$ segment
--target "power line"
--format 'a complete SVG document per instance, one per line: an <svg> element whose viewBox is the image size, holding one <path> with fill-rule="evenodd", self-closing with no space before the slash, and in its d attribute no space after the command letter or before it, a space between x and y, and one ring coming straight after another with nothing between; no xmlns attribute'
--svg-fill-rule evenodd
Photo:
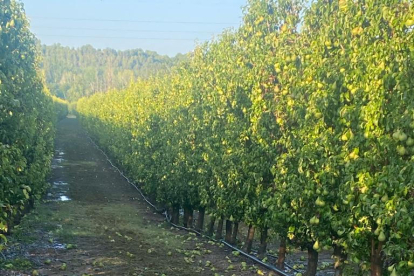
<svg viewBox="0 0 414 276"><path fill-rule="evenodd" d="M168 24L189 24L210 25L235 25L238 23L222 22L208 22L186 21L167 21L145 20L137 20L115 19L104 19L82 18L75 18L45 17L31 16L30 18L34 19L53 20L74 21L87 21L108 22L120 22L141 23L147 23Z"/></svg>
<svg viewBox="0 0 414 276"><path fill-rule="evenodd" d="M66 35L58 35L40 34L36 34L36 36L41 37L52 37L71 38L85 38L104 39L120 39L139 40L149 40L168 41L195 41L199 38L193 39L189 39L169 38L153 38L147 37L149 38L139 37L119 37L99 36L86 36ZM209 39L207 39L200 39L200 41L205 41Z"/></svg>
<svg viewBox="0 0 414 276"><path fill-rule="evenodd" d="M169 30L165 31L157 30L153 30L123 29L117 29L97 28L84 28L64 27L59 27L39 26L31 26L32 28L39 29L43 29L64 30L82 30L103 31L114 31L120 32L122 31L127 32L131 32L158 33L182 33L203 34L213 34L216 32L196 31L171 31Z"/></svg>

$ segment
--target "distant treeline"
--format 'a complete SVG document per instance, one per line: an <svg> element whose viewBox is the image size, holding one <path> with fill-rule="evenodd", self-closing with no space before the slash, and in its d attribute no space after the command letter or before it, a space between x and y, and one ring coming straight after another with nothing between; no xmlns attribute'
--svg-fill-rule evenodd
<svg viewBox="0 0 414 276"><path fill-rule="evenodd" d="M63 99L74 101L82 97L87 96L114 88L123 88L128 85L131 81L140 78L146 78L155 74L162 74L187 56L180 54L172 58L162 55L160 55L153 51L144 51L140 49L136 49L123 51L117 51L113 49L96 49L89 45L78 48L65 47L57 44L50 46L41 45L41 52L43 56L41 65L45 73L45 78L52 94Z"/></svg>

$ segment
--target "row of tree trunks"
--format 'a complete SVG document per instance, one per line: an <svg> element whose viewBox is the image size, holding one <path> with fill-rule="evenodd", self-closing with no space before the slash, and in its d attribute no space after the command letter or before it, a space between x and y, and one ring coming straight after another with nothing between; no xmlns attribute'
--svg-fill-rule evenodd
<svg viewBox="0 0 414 276"><path fill-rule="evenodd" d="M225 241L236 246L239 224L238 222L231 222L230 220L226 220L225 226L226 230ZM268 228L263 228L260 233L260 245L258 254L261 259L266 255L267 250ZM286 238L281 238L277 263L276 264L278 268L283 269L286 255ZM253 242L255 234L255 227L249 225L248 231L245 243L245 251L250 254L252 251ZM184 221L183 223L184 227L192 227L193 215L193 210L189 208L184 208ZM196 228L199 231L203 231L204 226L205 212L205 208L200 208ZM215 238L219 240L223 238L224 219L222 217L218 222ZM210 221L207 228L207 234L212 237L214 233L214 228L216 221L216 217L211 217ZM179 217L179 207L175 206L172 210L172 222L178 225ZM314 264L310 267L313 271ZM340 276L342 274L336 274L336 276ZM313 257L313 263L315 258ZM317 260L316 262L316 268L317 266Z"/></svg>
<svg viewBox="0 0 414 276"><path fill-rule="evenodd" d="M237 241L238 230L239 224L238 222L232 222L228 220L226 220L226 232L225 241L230 244L235 245L236 245Z"/></svg>
<svg viewBox="0 0 414 276"><path fill-rule="evenodd" d="M382 274L383 261L381 253L383 244L375 240L375 237L372 241L371 252L371 276L381 276ZM335 276L343 276L343 267L347 257L343 247L339 246L334 246L334 254L333 254L335 262L334 266L335 270ZM235 245L237 244L237 237L240 223L227 220L225 222L225 241L230 244ZM313 249L312 245L308 245L308 263L306 273L305 275L315 275L317 270L318 260L318 252ZM279 269L284 269L285 258L287 249L287 237L281 237L280 241L278 257L276 265ZM263 258L266 254L267 249L268 229L263 227L260 232L260 244L258 254L259 258ZM250 254L252 251L253 242L255 234L255 226L249 225L248 231L245 243L245 251ZM193 209L189 208L184 208L184 219L183 223L184 227L193 227ZM205 208L200 208L196 226L196 230L202 232L204 228L205 212ZM223 237L224 218L219 218L215 238L220 241ZM172 221L175 225L179 223L179 206L174 206L171 211L172 215ZM215 217L211 217L207 229L207 235L213 236L216 219Z"/></svg>
<svg viewBox="0 0 414 276"><path fill-rule="evenodd" d="M226 232L225 241L231 244L236 244L239 224L238 222L233 223L226 219ZM193 227L193 210L190 208L184 208L184 212L183 225L184 227L189 228ZM198 217L197 221L196 230L202 232L204 228L205 208L200 208ZM171 221L175 224L179 224L179 206L174 206L171 211L172 215ZM220 219L218 225L216 233L216 239L222 239L222 234L224 223L224 219ZM208 226L207 233L209 236L213 236L216 218L212 217Z"/></svg>
<svg viewBox="0 0 414 276"><path fill-rule="evenodd" d="M225 242L236 246L238 229L239 225L238 222L233 223L229 220L225 220ZM314 251L311 245L308 249L308 268L305 275L315 275L318 261L318 251ZM267 250L268 228L262 228L260 234L260 244L258 254L259 258L265 257ZM278 268L283 269L286 255L286 238L281 238L279 249L278 259L276 264ZM253 242L255 234L255 227L249 224L249 227L245 244L246 244L245 251L250 254L252 251ZM184 208L184 219L183 223L184 227L193 227L193 210L190 208ZM219 240L223 238L224 219L222 217L218 222L215 238ZM205 209L200 209L196 229L202 232L204 224ZM179 207L175 206L172 210L172 223L179 224ZM208 235L213 236L216 218L212 217L208 226L207 233ZM336 272L335 276L342 276L342 271L339 265L335 264ZM346 257L339 254L342 250L337 249L335 254L341 257L339 262L343 262ZM377 274L371 274L377 276L381 276Z"/></svg>
<svg viewBox="0 0 414 276"><path fill-rule="evenodd" d="M189 228L193 227L194 213L193 209L191 208L184 208L184 212L183 225L184 227ZM198 217L197 221L196 230L201 231L203 230L204 224L205 212L205 208L200 208ZM179 224L179 210L180 210L179 206L173 206L171 209L171 222L175 224Z"/></svg>

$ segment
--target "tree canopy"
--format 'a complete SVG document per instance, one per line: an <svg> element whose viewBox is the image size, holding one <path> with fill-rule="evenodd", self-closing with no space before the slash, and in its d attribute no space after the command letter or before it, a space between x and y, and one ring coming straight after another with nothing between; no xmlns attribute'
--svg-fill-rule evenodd
<svg viewBox="0 0 414 276"><path fill-rule="evenodd" d="M145 51L141 49L137 49L122 51L117 51L113 49L96 49L89 45L78 48L65 47L58 44L50 46L40 45L40 50L43 57L41 64L47 84L50 89L52 94L60 98L70 101L75 101L81 97L88 96L114 88L125 88L130 82L139 78L145 79L156 74L163 74L169 71L170 68L182 60L187 59L185 55L179 54L172 58L164 55L160 55L153 51Z"/></svg>

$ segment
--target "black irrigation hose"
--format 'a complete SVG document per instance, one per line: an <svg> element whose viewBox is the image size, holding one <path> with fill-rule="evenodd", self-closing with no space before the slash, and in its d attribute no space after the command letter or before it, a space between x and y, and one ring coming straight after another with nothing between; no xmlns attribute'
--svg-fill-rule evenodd
<svg viewBox="0 0 414 276"><path fill-rule="evenodd" d="M290 270L296 273L303 273L303 271L300 271L294 268L292 268L294 267L288 264L289 263L284 262L284 266L288 268ZM277 260L278 258L278 256L273 255L269 253L266 253L266 256ZM253 250L251 251L256 254L257 254L257 251Z"/></svg>
<svg viewBox="0 0 414 276"><path fill-rule="evenodd" d="M293 268L294 267L290 265L285 262L284 263L285 267L289 268L291 270L296 273L300 273L301 271L298 270ZM273 258L277 260L278 258L278 256L273 255L269 253L266 253L266 256ZM258 252L253 250L251 251L256 254Z"/></svg>
<svg viewBox="0 0 414 276"><path fill-rule="evenodd" d="M138 186L131 181L130 181L128 177L126 177L120 169L112 163L112 162L105 152L91 139L89 135L87 135L87 136L93 145L105 156L107 160L111 165L111 166L117 170L122 177L138 191L142 197L150 206L154 208L156 212L161 213L162 213L166 210L164 209L160 209L153 204L149 201L138 187Z"/></svg>
<svg viewBox="0 0 414 276"><path fill-rule="evenodd" d="M218 241L197 231L193 229L177 225L171 222L171 220L166 210L164 209L160 209L156 206L150 202L140 189L139 189L137 185L131 181L129 179L117 166L115 166L107 155L92 139L87 133L86 135L94 146L104 155L113 168L115 168L122 177L138 191L143 199L158 213L160 213L165 216L166 221L172 226L178 229L184 230L185 231L194 233L200 236L205 237L215 242L220 242L228 247L234 251L238 252L242 255L266 268L275 272L279 275L284 276L292 276L279 269L272 265L267 264L256 257L245 252L236 247L235 247L223 240ZM293 269L288 264L284 264L289 268L298 273L298 271Z"/></svg>
<svg viewBox="0 0 414 276"><path fill-rule="evenodd" d="M177 225L171 222L167 214L166 216L166 220L173 226L179 229L180 229L191 232L215 242L219 242L225 245L234 251L238 252L242 255L267 268L283 276L290 276L290 275L272 265L268 264L267 264L256 257L243 251L236 247L230 244L223 240L217 240L208 236L204 235L201 233L193 229L180 226ZM295 272L300 272L296 270L295 270L285 263L286 267L290 268L291 270Z"/></svg>
<svg viewBox="0 0 414 276"><path fill-rule="evenodd" d="M269 269L270 270L272 270L280 275L285 276L290 276L290 275L283 271L279 269L272 265L268 264L265 263L256 257L249 254L235 247L224 241L220 241L224 244L235 251L237 251L244 256L256 262Z"/></svg>

